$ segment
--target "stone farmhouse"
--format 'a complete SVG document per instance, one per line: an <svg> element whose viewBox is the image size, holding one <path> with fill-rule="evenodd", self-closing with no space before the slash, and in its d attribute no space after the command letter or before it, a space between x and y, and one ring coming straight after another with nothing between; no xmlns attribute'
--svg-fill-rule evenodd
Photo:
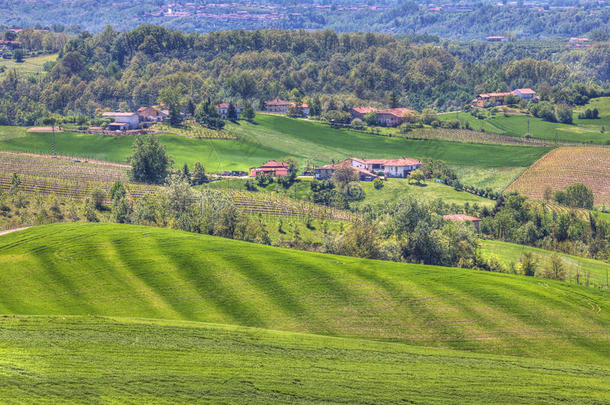
<svg viewBox="0 0 610 405"><path fill-rule="evenodd" d="M230 104L228 103L222 103L215 106L219 114L221 119L226 120L228 119L228 112ZM238 105L234 105L234 106L236 113L236 119L239 120L241 115L242 108Z"/></svg>
<svg viewBox="0 0 610 405"><path fill-rule="evenodd" d="M338 163L317 167L314 172L315 178L321 180L331 178L337 168L348 165L358 172L361 181L370 181L382 176L389 178L406 178L411 171L421 168L422 162L416 159L402 157L398 159L366 159L350 158Z"/></svg>
<svg viewBox="0 0 610 405"><path fill-rule="evenodd" d="M169 114L169 111L164 111L157 107L153 106L147 107L141 107L137 110L137 114L139 118L140 122L147 122L152 123L161 122L168 118Z"/></svg>
<svg viewBox="0 0 610 405"><path fill-rule="evenodd" d="M350 112L352 119L358 118L363 120L365 115L371 112L375 112L377 117L377 124L384 126L395 126L399 125L405 121L404 114L411 113L415 113L415 111L405 108L378 109L368 106L363 107L356 107L351 109Z"/></svg>
<svg viewBox="0 0 610 405"><path fill-rule="evenodd" d="M473 100L472 105L480 107L484 107L487 103L492 102L496 104L500 105L504 104L505 97L511 95L516 96L524 100L529 101L536 97L536 92L529 88L523 88L519 89L516 89L510 92L499 92L485 93L479 94L477 98Z"/></svg>

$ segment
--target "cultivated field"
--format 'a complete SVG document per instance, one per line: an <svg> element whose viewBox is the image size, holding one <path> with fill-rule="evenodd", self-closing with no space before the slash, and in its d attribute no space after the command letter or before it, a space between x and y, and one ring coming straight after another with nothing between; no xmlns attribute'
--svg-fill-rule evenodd
<svg viewBox="0 0 610 405"><path fill-rule="evenodd" d="M610 359L610 296L606 292L559 282L495 273L368 260L275 248L202 235L156 228L110 224L58 224L32 228L0 237L0 313L30 315L93 315L199 321L346 337L355 337L488 353L609 365Z"/></svg>
<svg viewBox="0 0 610 405"><path fill-rule="evenodd" d="M544 192L547 187L554 191L564 189L571 184L582 183L590 187L594 193L594 205L610 205L610 148L604 147L582 147L561 147L550 152L525 171L517 180L508 187L506 191L517 191L523 194L536 199L542 199Z"/></svg>
<svg viewBox="0 0 610 405"><path fill-rule="evenodd" d="M418 129L403 135L405 138L414 139L446 140L458 142L469 143L497 144L504 145L521 145L544 146L549 143L544 140L529 138L511 136L490 132L483 132L461 129L425 128L423 129Z"/></svg>
<svg viewBox="0 0 610 405"><path fill-rule="evenodd" d="M28 193L54 194L61 197L84 199L97 189L108 191L114 181L120 181L125 184L129 199L134 200L148 194L156 195L163 192L163 187L130 182L128 174L129 166L120 164L98 161L85 161L73 158L44 156L31 154L4 152L0 152L0 190L10 190L13 173L17 173L21 181L20 191ZM229 196L236 206L247 213L280 216L291 216L304 217L308 215L320 219L348 219L352 216L349 212L321 206L308 202L293 199L283 195L267 194L255 194L237 190L221 190Z"/></svg>
<svg viewBox="0 0 610 405"><path fill-rule="evenodd" d="M473 354L456 351L420 348L400 344L299 334L205 323L100 317L6 316L1 320L2 362L0 366L0 396L10 402L83 403L287 403L295 404L326 403L360 404L387 403L445 404L466 403L473 404L526 403L531 404L558 403L603 404L609 395L609 367Z"/></svg>

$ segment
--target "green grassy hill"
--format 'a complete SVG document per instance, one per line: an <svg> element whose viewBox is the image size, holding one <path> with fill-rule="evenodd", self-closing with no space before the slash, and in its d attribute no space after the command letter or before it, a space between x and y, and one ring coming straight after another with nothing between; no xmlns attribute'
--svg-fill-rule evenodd
<svg viewBox="0 0 610 405"><path fill-rule="evenodd" d="M483 144L469 144L454 142L430 140L414 140L366 134L342 129L334 129L321 124L271 115L258 115L255 124L244 122L228 125L228 130L241 137L241 141L227 140L194 139L173 135L161 135L161 140L174 160L177 168L185 163L192 164L196 161L202 162L208 171L213 172L234 169L244 170L270 159L279 159L289 156L297 157L303 164L307 160L319 164L354 156L373 158L388 158L406 156L418 158L432 158L444 160L447 164L484 168L527 167L551 149L544 147L536 147ZM131 152L132 137L117 137L71 133L67 132L56 135L57 154L77 156L120 162L124 162ZM10 127L0 127L0 150L20 151L38 153L50 153L50 134L29 133Z"/></svg>
<svg viewBox="0 0 610 405"><path fill-rule="evenodd" d="M530 404L559 403L603 404L609 396L610 367L473 354L456 351L412 347L400 344L279 332L258 329L188 322L92 317L11 316L0 318L0 337L2 356L0 363L0 397L15 403L203 403L348 403L352 404L395 403L428 404L437 403L500 404L526 403Z"/></svg>
<svg viewBox="0 0 610 405"><path fill-rule="evenodd" d="M532 253L538 260L538 271L542 271L550 262L551 257L554 252L546 250L528 246L505 242L489 240L481 240L481 252L484 257L489 257L493 256L499 260L502 264L507 265L511 263L518 263L523 253L528 252ZM600 261L561 253L557 253L564 265L570 281L574 282L578 271L581 283L585 283L587 271L590 275L590 279L591 283L599 286L606 286L606 281L607 273L610 269L610 264Z"/></svg>
<svg viewBox="0 0 610 405"><path fill-rule="evenodd" d="M609 365L610 295L606 292L552 281L494 273L367 260L274 248L200 235L155 228L122 225L56 224L0 236L0 313L27 315L92 315L198 321L336 336L365 338L494 354L516 355Z"/></svg>

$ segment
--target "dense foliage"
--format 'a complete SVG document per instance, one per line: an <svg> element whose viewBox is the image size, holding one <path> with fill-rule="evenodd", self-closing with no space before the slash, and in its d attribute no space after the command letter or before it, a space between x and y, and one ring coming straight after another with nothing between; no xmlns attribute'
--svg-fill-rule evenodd
<svg viewBox="0 0 610 405"><path fill-rule="evenodd" d="M45 77L24 77L10 70L0 82L0 124L33 124L48 112L92 115L104 108L132 109L161 102L168 104L173 117L178 117L179 108L186 110L206 100L261 104L260 100L278 97L309 102L314 113L335 114L338 123L348 107L362 104L407 106L421 110L427 107L442 109L461 106L481 91L507 90L518 87L538 88L543 96L559 103L580 104L593 94L598 95L604 92L591 85L585 86L589 79L572 72L568 66L545 60L521 59L499 64L494 61L479 63L460 60L443 47L429 45L415 46L408 40L379 34L338 34L332 31L233 31L204 34L185 34L156 26L142 26L130 32L119 33L108 27L98 35L83 33L69 41L60 53L58 61L47 67L49 74ZM216 119L206 112L200 119Z"/></svg>

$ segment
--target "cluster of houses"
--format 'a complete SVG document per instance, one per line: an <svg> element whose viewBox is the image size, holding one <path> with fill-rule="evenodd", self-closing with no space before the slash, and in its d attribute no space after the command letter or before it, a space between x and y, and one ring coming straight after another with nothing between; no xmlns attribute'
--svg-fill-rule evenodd
<svg viewBox="0 0 610 405"><path fill-rule="evenodd" d="M410 172L421 167L422 162L416 159L403 157L396 159L369 159L349 158L340 162L315 168L314 174L316 179L322 180L325 179L330 179L337 169L347 166L353 168L358 174L361 181L370 181L380 177L391 178L406 178Z"/></svg>
<svg viewBox="0 0 610 405"><path fill-rule="evenodd" d="M396 159L369 159L349 158L339 162L315 168L314 173L315 178L319 180L330 179L337 169L347 166L351 168L358 173L360 181L371 181L379 177L390 178L406 178L412 171L421 168L422 162L416 159L403 157ZM274 176L285 176L289 174L290 167L288 163L274 160L270 160L258 167L250 168L250 176L255 177L259 174Z"/></svg>
<svg viewBox="0 0 610 405"><path fill-rule="evenodd" d="M377 109L373 107L368 106L364 107L356 107L351 109L350 112L352 119L358 118L359 119L364 119L365 115L369 113L376 113L376 120L378 125L386 126L390 127L400 125L405 121L405 117L409 114L415 114L415 111L405 108Z"/></svg>
<svg viewBox="0 0 610 405"><path fill-rule="evenodd" d="M485 93L479 94L477 98L472 101L472 105L478 107L484 107L491 103L497 105L504 105L506 96L515 96L525 101L529 101L537 97L535 91L529 88L519 88L521 89L516 89L510 92L499 92Z"/></svg>

